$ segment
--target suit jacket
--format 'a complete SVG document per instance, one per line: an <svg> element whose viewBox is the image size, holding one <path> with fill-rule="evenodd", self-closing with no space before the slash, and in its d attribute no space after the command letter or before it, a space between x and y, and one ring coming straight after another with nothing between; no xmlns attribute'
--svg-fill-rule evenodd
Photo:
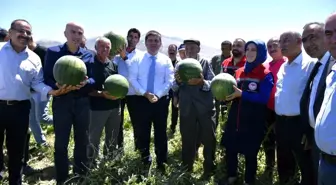
<svg viewBox="0 0 336 185"><path fill-rule="evenodd" d="M315 79L309 80L310 79L311 79L313 74L311 73L309 77L303 93L300 102L300 113L302 121L301 122L304 133L306 136L309 142L312 142L314 139L314 128L311 127L309 121L309 105L311 88L311 82ZM324 96L324 92L326 84L326 78L328 74L328 69L330 61L330 55L323 69L323 71L318 85L316 94L313 108L314 110L314 117L316 118L322 104Z"/></svg>

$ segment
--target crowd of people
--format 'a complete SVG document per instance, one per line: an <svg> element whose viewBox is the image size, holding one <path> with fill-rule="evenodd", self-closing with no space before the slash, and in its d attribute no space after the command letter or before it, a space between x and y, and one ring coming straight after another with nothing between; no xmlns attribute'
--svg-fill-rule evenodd
<svg viewBox="0 0 336 185"><path fill-rule="evenodd" d="M134 149L139 152L143 165L149 167L152 163L150 148L151 127L154 126L154 137L156 169L164 174L168 156L167 121L170 103L172 115L170 130L174 134L179 118L182 148L182 164L188 172L192 173L194 162L201 144L203 145L203 179L209 179L215 172L216 131L220 115L228 110L228 118L222 130L220 144L225 150L224 162L228 178L219 180L218 184L233 184L237 181L238 153L245 156L245 185L255 184L258 161L257 157L262 144L266 155L266 169L271 179L273 169L276 162L280 185L289 183L305 185L331 185L336 182L336 165L335 112L332 108L335 102L336 74L336 13L327 18L325 23L313 22L305 25L302 32L288 31L267 41L253 40L247 42L241 38L221 43L222 54L213 57L210 62L200 56L201 42L196 39L187 39L178 46L173 44L168 47L167 55L159 52L162 45L161 34L153 29L145 34L146 51L140 51L136 47L141 37L140 31L134 27L127 32L127 47L121 47L117 56L110 56L112 41L102 36L96 40L94 52L85 47L84 27L75 23L67 23L64 33L67 40L64 44L45 48L35 43L32 37L32 26L26 19L13 20L8 31L0 29L0 119L0 138L2 148L5 139L7 148L9 185L22 185L22 173L29 174L33 169L27 164L29 147L29 127L37 143L44 147L48 147L39 122L53 124L55 137L54 148L54 160L57 184L63 184L69 177L68 145L72 126L74 133L74 152L73 173L82 177L91 169L96 167L102 133L105 129L105 140L103 148L104 159L113 159L118 157L114 151L123 149L124 111L126 105L134 133ZM78 56L87 66L87 78L76 86L58 84L53 77L53 66L58 59L66 55ZM211 79L221 73L228 73L236 78L237 83L232 94L223 99L214 99L210 89ZM103 84L106 78L113 74L120 74L127 78L130 84L129 92L125 98L119 99L104 91ZM199 77L183 83L178 75L179 61L186 58L192 58L200 62L203 69ZM2 151L0 157L1 172L5 171ZM52 100L52 116L48 112L48 103ZM307 58L301 53L303 48L311 58ZM266 63L268 53L273 59ZM300 177L296 173L297 167L300 171Z"/></svg>

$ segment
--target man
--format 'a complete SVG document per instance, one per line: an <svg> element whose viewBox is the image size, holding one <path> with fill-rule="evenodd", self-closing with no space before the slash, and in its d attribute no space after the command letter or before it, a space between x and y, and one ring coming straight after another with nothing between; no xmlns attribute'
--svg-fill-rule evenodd
<svg viewBox="0 0 336 185"><path fill-rule="evenodd" d="M182 139L182 160L184 167L185 165L190 173L193 169L193 165L198 147L199 137L204 147L204 160L203 167L204 171L203 176L207 180L213 172L215 166L214 165L216 144L215 131L216 124L214 103L212 94L210 90L210 83L214 76L211 65L207 60L200 58L199 54L200 50L200 41L192 39L184 40L184 42L186 49L186 57L198 60L203 68L203 72L200 78L190 79L187 84L182 83L178 73L175 72L175 79L173 87L174 91L179 93L180 128ZM178 63L176 66L176 70L178 70Z"/></svg>
<svg viewBox="0 0 336 185"><path fill-rule="evenodd" d="M335 125L336 116L335 107L335 95L336 65L333 65L330 73L327 77L326 82L326 87L323 102L319 112L316 118L315 131L315 140L318 147L321 151L319 167L318 172L318 185L334 185L336 180L336 145L335 134L336 130ZM329 51L332 56L330 63L335 63L336 53L336 12L327 18L325 25L325 45Z"/></svg>
<svg viewBox="0 0 336 185"><path fill-rule="evenodd" d="M277 147L277 160L280 185L288 183L293 180L296 180L295 176L296 162L301 170L301 185L308 185L313 183L313 177L312 162L310 158L310 151L304 150L304 146L301 141L303 137L303 130L301 126L300 105L300 101L305 85L307 82L309 73L310 73L314 64L302 55L302 38L300 33L289 31L280 35L280 46L282 54L289 59L280 68L278 74L277 73L278 78L276 86L275 101L276 122L275 127Z"/></svg>
<svg viewBox="0 0 336 185"><path fill-rule="evenodd" d="M245 50L245 43L246 43L243 39L239 38L235 39L232 45L232 57L225 59L222 63L223 72L225 73L229 73L230 75L234 76L236 70L239 68L244 66L246 61Z"/></svg>
<svg viewBox="0 0 336 185"><path fill-rule="evenodd" d="M91 78L86 79L80 85L70 88L70 91L62 96L57 97L53 97L52 105L55 137L55 151L54 156L56 172L56 181L60 184L64 183L68 177L69 160L68 159L68 147L70 134L72 125L74 128L75 141L74 158L74 165L73 170L75 174L84 175L87 170L87 156L86 151L88 143L88 136L87 134L90 120L89 117L89 102L88 93L91 92L95 81ZM71 55L80 57L86 65L88 76L91 77L91 71L94 60L92 53L80 47L84 31L84 29L79 25L75 23L67 23L64 33L67 40L65 44L48 48L45 59L44 75L45 83L52 87L54 89L59 89L53 75L53 69L54 65L59 58L66 55Z"/></svg>
<svg viewBox="0 0 336 185"><path fill-rule="evenodd" d="M164 171L165 169L164 165L167 161L168 150L167 141L167 136L166 132L169 101L169 89L171 88L174 77L174 68L169 58L165 55L159 53L159 50L162 45L161 38L161 34L153 30L147 33L145 37L145 43L147 51L141 60L132 62L129 68L129 80L136 92L138 96L135 98L137 102L136 106L135 117L137 119L132 120L137 130L137 135L139 142L139 148L144 165L151 163L150 150L150 138L152 121L154 126L154 138L157 167L160 170Z"/></svg>
<svg viewBox="0 0 336 185"><path fill-rule="evenodd" d="M175 104L174 106L174 101L178 101L173 99L177 99L179 97L174 96L174 93L172 89L170 89L169 94L171 100L171 122L170 129L172 134L174 134L176 130L176 126L178 121L178 108ZM168 55L171 60L172 63L174 67L175 67L178 62L178 59L176 58L177 54L177 46L174 44L172 44L168 46Z"/></svg>
<svg viewBox="0 0 336 185"><path fill-rule="evenodd" d="M128 79L129 72L128 71L128 66L133 60L137 58L142 57L143 53L143 52L137 49L136 48L136 47L139 42L141 35L139 30L135 28L132 28L128 31L127 36L127 43L128 43L126 48L120 50L120 55L115 57L113 61L117 66L118 68L118 73ZM137 97L135 91L132 86L130 86L126 98L122 99L121 102L121 118L118 137L118 148L123 148L124 144L123 145L124 139L123 135L124 123L124 112L126 103L127 101L127 108L133 128L134 138L135 149L139 149L137 142L137 136L136 129L134 129L135 125L133 123L135 112L135 108L137 103L136 98Z"/></svg>
<svg viewBox="0 0 336 185"><path fill-rule="evenodd" d="M43 78L40 59L35 53L28 49L28 43L32 35L32 27L28 21L21 19L17 19L12 22L10 27L9 34L10 41L0 44L0 57L1 61L0 66L0 138L4 138L4 134L6 134L6 142L8 159L9 185L22 185L22 171L24 151L27 135L29 122L30 102L31 95L30 90L32 88L41 94L41 99L46 101L48 93L50 95L56 96L64 92L65 89L53 90L48 86L43 83Z"/></svg>
<svg viewBox="0 0 336 185"><path fill-rule="evenodd" d="M0 28L0 42L5 42L9 40L9 38L8 31L2 28Z"/></svg>
<svg viewBox="0 0 336 185"><path fill-rule="evenodd" d="M273 181L273 170L275 163L275 138L274 127L275 119L276 115L274 111L274 98L276 90L276 86L274 85L272 91L272 92L267 105L268 109L267 110L267 137L263 143L264 148L266 157L266 166L265 173L267 173L267 176L270 181ZM275 85L277 81L277 74L281 66L285 61L285 59L282 54L280 48L279 37L273 37L267 42L267 46L268 54L272 57L272 61L269 62L264 64L267 69L272 73L274 80Z"/></svg>
<svg viewBox="0 0 336 185"><path fill-rule="evenodd" d="M314 184L317 184L318 165L320 152L316 145L314 137L313 138L315 124L315 120L321 106L323 100L325 87L325 83L328 73L327 71L331 69L330 60L330 54L327 50L325 46L324 37L324 23L313 22L305 25L303 29L302 40L304 48L306 52L310 57L319 59L315 66L310 75L301 99L300 106L300 110L302 118L302 122L303 126L306 130L305 138L306 140L307 146L311 147L312 159L315 171L314 176L316 180Z"/></svg>
<svg viewBox="0 0 336 185"><path fill-rule="evenodd" d="M217 55L215 56L211 59L211 63L212 69L215 75L218 75L222 70L222 64L224 60L230 57L231 57L232 43L229 41L223 41L221 44L221 51L222 51L221 55ZM220 112L222 115L222 120L224 117L224 110L223 106L221 109L221 102L217 100L215 100L216 118L216 123L218 126L219 122L219 118Z"/></svg>
<svg viewBox="0 0 336 185"><path fill-rule="evenodd" d="M180 59L182 60L186 58L185 46L186 45L182 44L178 47L178 51Z"/></svg>
<svg viewBox="0 0 336 185"><path fill-rule="evenodd" d="M92 67L93 73L93 77L95 81L94 91L90 93L90 109L91 119L89 129L89 139L90 145L88 155L91 160L95 166L94 161L98 155L99 151L100 139L104 128L105 132L104 157L113 157L113 153L115 149L116 149L120 123L120 100L108 94L107 92L103 91L103 85L105 81L110 75L117 74L116 65L111 61L108 58L111 48L111 44L110 40L105 37L101 37L96 40L95 47L97 53L94 60L94 64Z"/></svg>

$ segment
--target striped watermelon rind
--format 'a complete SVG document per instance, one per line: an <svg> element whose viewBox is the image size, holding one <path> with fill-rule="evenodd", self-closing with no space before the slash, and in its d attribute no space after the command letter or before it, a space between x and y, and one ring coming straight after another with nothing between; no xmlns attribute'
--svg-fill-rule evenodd
<svg viewBox="0 0 336 185"><path fill-rule="evenodd" d="M233 87L234 85L237 86L237 83L234 77L231 75L227 73L220 73L213 78L211 82L211 91L214 97L218 100L225 100L226 97L231 94L234 93L234 89Z"/></svg>
<svg viewBox="0 0 336 185"><path fill-rule="evenodd" d="M126 46L126 42L125 38L120 35L117 34L111 31L109 32L105 34L104 33L104 37L108 38L111 42L111 45L110 56L114 57L115 56L120 53L118 53L118 50L121 48Z"/></svg>
<svg viewBox="0 0 336 185"><path fill-rule="evenodd" d="M189 58L183 60L178 63L178 68L177 70L180 78L182 82L187 83L188 81L189 80L193 78L199 78L203 70L201 65L199 61L195 59Z"/></svg>
<svg viewBox="0 0 336 185"><path fill-rule="evenodd" d="M119 74L115 74L111 75L105 80L104 85L104 90L108 92L111 96L118 98L122 98L126 96L128 92L129 87L129 83L127 79L123 76Z"/></svg>

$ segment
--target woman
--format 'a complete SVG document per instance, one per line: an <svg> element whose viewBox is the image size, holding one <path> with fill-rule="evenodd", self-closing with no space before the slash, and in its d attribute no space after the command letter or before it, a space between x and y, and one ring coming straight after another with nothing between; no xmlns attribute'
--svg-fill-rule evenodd
<svg viewBox="0 0 336 185"><path fill-rule="evenodd" d="M238 161L238 153L245 155L245 184L250 185L255 183L255 179L257 167L257 155L266 132L265 122L267 105L274 84L271 72L264 67L263 63L267 58L267 49L265 43L259 40L248 41L245 46L246 58L246 62L245 66L238 69L235 73L238 87L234 86L234 93L226 97L226 101L232 101L232 103L227 122L225 126L225 131L222 140L222 144L226 149L226 163L228 175L228 184L232 184L236 181Z"/></svg>

